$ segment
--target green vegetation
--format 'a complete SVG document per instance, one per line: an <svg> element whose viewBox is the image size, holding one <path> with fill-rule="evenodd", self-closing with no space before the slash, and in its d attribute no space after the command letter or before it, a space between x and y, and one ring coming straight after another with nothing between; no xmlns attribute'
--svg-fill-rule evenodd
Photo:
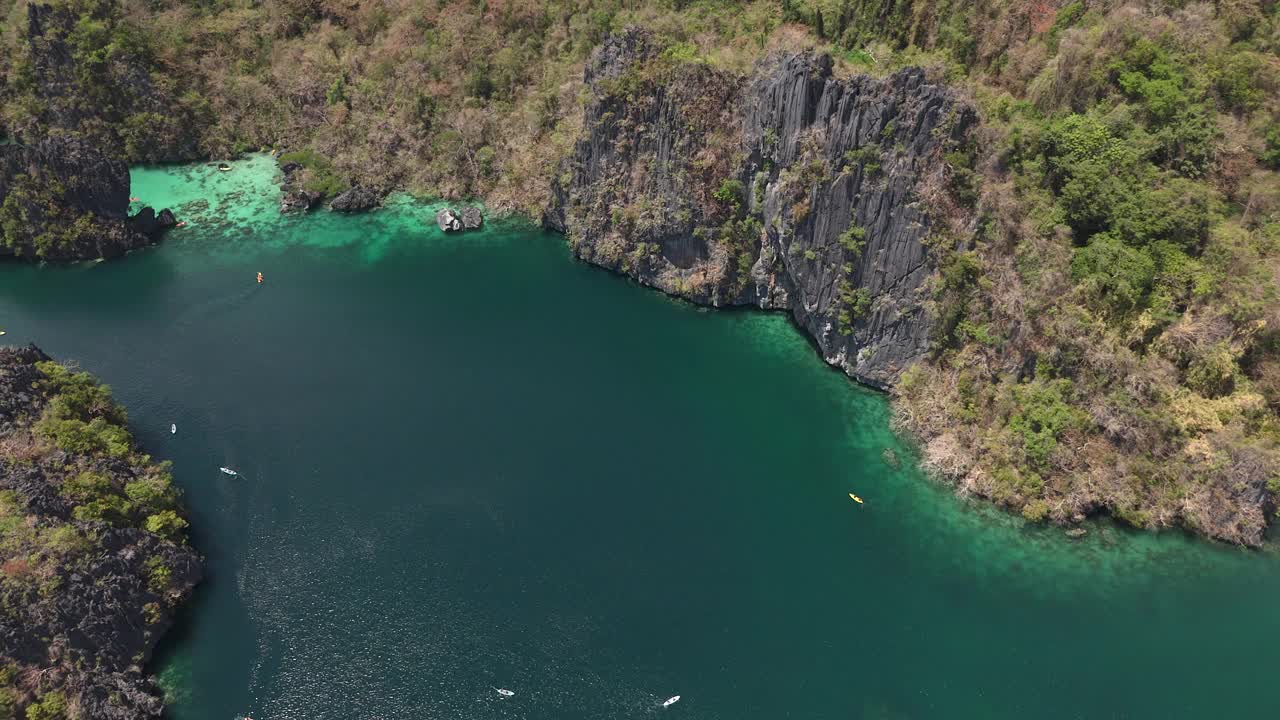
<svg viewBox="0 0 1280 720"><path fill-rule="evenodd" d="M854 288L848 279L843 279L838 287L839 310L837 312L837 328L839 333L844 336L850 336L853 331L853 323L865 315L870 308L871 302L869 291L865 288Z"/></svg>
<svg viewBox="0 0 1280 720"><path fill-rule="evenodd" d="M28 720L65 720L65 697L59 693L51 693L42 697L40 701L28 706L24 716Z"/></svg>
<svg viewBox="0 0 1280 720"><path fill-rule="evenodd" d="M98 470L86 469L69 476L61 482L60 495L70 504L73 520L101 522L118 527L138 527L179 543L183 542L187 522L178 515L178 491L173 487L168 463L153 464L147 456L137 453L125 424L127 420L125 412L112 398L109 387L99 384L87 373L75 372L56 362L46 361L35 365L44 376L37 386L50 396L43 412L30 428L34 437L68 453L92 457L108 457L128 461L141 469L123 483ZM64 549L78 547L78 542L58 527L49 532L49 539Z"/></svg>
<svg viewBox="0 0 1280 720"><path fill-rule="evenodd" d="M744 187L741 181L734 179L725 179L713 193L713 198L719 202L731 207L736 212L741 205L744 195Z"/></svg>
<svg viewBox="0 0 1280 720"><path fill-rule="evenodd" d="M131 438L125 426L127 419L123 410L112 401L109 388L98 384L86 373L73 373L57 363L45 362L38 366L46 376L48 386L54 397L34 427L35 434L50 441L64 451L87 454L103 453L116 457L126 457L131 451Z"/></svg>
<svg viewBox="0 0 1280 720"><path fill-rule="evenodd" d="M842 248L852 257L856 258L860 256L865 245L866 229L851 222L847 229L838 237L838 241Z"/></svg>
<svg viewBox="0 0 1280 720"><path fill-rule="evenodd" d="M66 200L68 194L63 184L56 179L39 174L35 177L20 173L14 179L0 206L0 246L13 252L28 245L28 236L38 258L56 256L59 250L81 245L98 230L92 215L75 212Z"/></svg>
<svg viewBox="0 0 1280 720"><path fill-rule="evenodd" d="M304 189L328 196L335 195L348 188L341 177L335 173L332 163L324 157L311 150L302 150L282 154L279 158L280 165L295 163L303 167L302 185Z"/></svg>
<svg viewBox="0 0 1280 720"><path fill-rule="evenodd" d="M40 361L36 350L6 350L0 360L0 394L9 399L0 436L5 462L24 478L14 489L0 490L0 612L7 614L11 647L43 644L60 650L48 653L47 663L10 664L0 657L0 717L70 720L76 716L86 677L77 673L105 662L95 650L74 650L67 633L89 633L87 648L103 640L78 622L102 623L117 628L159 624L188 587L186 571L195 554L184 547L187 521L182 517L167 463L157 463L138 451L125 425L127 416L106 387L85 374L51 361ZM65 589L86 577L115 600L103 604L83 592L67 593ZM149 635L130 636L111 629L111 644L153 641ZM119 600L136 597L136 607Z"/></svg>
<svg viewBox="0 0 1280 720"><path fill-rule="evenodd" d="M28 706L25 715L28 720L66 720L67 703L64 695L60 692L48 692L40 697L39 701Z"/></svg>
<svg viewBox="0 0 1280 720"><path fill-rule="evenodd" d="M979 100L986 125L980 144L948 153L950 211L944 206L933 248L940 261L934 304L940 320L937 355L901 383L898 400L905 424L924 437L928 462L984 494L1018 508L1030 519L1068 520L1101 505L1134 525L1161 526L1183 521L1225 541L1257 543L1264 522L1259 505L1238 499L1256 490L1274 495L1280 455L1276 386L1280 330L1275 279L1280 263L1280 179L1274 173L1279 80L1276 5L1243 1L1212 5L1071 3L1052 13L1013 2L992 3L981 21L955 3L899 3L944 11L933 25L911 11L879 35L854 27L840 40L866 44L878 57L904 55L927 60ZM947 220L976 206L979 231L972 239ZM1003 29L1025 17L1030 32L1011 35Z"/></svg>
<svg viewBox="0 0 1280 720"><path fill-rule="evenodd" d="M843 157L844 168L851 170L860 167L865 176L872 176L879 172L881 165L881 148L876 145L867 145L854 150L847 151Z"/></svg>

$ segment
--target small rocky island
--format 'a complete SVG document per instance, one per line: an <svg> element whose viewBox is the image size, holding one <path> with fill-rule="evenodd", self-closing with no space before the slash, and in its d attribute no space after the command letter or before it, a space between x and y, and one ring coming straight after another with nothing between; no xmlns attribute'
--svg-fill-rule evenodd
<svg viewBox="0 0 1280 720"><path fill-rule="evenodd" d="M174 611L201 578L201 558L186 542L186 522L167 466L143 453L126 428L126 411L113 401L110 390L87 375L55 362L35 346L0 349L0 608L0 718L84 718L118 720L161 717L163 695L144 669L160 637L171 625Z"/></svg>
<svg viewBox="0 0 1280 720"><path fill-rule="evenodd" d="M468 206L458 210L451 208L443 208L436 213L436 223L441 231L450 232L479 229L483 223L483 215L481 210L474 206Z"/></svg>

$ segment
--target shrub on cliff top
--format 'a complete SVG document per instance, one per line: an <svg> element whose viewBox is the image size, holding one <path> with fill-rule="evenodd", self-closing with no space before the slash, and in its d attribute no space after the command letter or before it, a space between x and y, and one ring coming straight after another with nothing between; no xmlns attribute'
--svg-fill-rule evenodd
<svg viewBox="0 0 1280 720"><path fill-rule="evenodd" d="M180 517L172 510L166 510L147 517L144 524L144 529L161 537L176 542L182 542L184 531L188 526L187 521Z"/></svg>
<svg viewBox="0 0 1280 720"><path fill-rule="evenodd" d="M43 695L38 701L27 708L26 715L27 720L66 720L67 705L65 696L60 692L51 692Z"/></svg>
<svg viewBox="0 0 1280 720"><path fill-rule="evenodd" d="M97 382L85 372L75 373L54 362L41 362L36 366L46 377L42 384L51 392L52 397L39 420L33 427L35 433L65 451L86 454L103 453L117 457L127 457L132 449L132 438L123 424L128 420L124 410L112 400L110 388Z"/></svg>

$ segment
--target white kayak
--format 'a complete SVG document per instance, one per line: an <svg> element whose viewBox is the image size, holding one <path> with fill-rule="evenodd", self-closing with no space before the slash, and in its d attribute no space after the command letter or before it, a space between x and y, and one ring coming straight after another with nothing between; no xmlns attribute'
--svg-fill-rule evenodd
<svg viewBox="0 0 1280 720"><path fill-rule="evenodd" d="M675 695L663 702L662 707L669 707L674 704L680 700L681 696Z"/></svg>
<svg viewBox="0 0 1280 720"><path fill-rule="evenodd" d="M233 476L237 476L238 474L237 472L229 468L225 467L220 467L220 471L225 474Z"/></svg>
<svg viewBox="0 0 1280 720"><path fill-rule="evenodd" d="M171 434L176 434L177 429L176 424L171 424Z"/></svg>
<svg viewBox="0 0 1280 720"><path fill-rule="evenodd" d="M494 688L498 694L504 697L510 697L514 696L514 692L508 689L502 688Z"/></svg>

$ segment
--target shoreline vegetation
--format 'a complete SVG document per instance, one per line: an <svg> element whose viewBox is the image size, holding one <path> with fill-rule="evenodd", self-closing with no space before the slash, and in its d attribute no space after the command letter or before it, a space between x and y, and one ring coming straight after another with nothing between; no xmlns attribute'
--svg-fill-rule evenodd
<svg viewBox="0 0 1280 720"><path fill-rule="evenodd" d="M105 385L52 360L35 346L0 349L0 597L4 610L0 623L0 718L59 720L66 718L159 718L163 705L162 693L144 669L159 639L172 624L174 613L201 577L201 559L186 543L187 524L166 463L156 462L138 448L126 426L127 416Z"/></svg>
<svg viewBox="0 0 1280 720"><path fill-rule="evenodd" d="M942 157L944 185L929 200L931 277L919 300L934 320L931 351L892 384L899 426L921 440L925 465L964 492L988 499L1032 520L1071 524L1104 511L1139 529L1183 526L1215 540L1258 547L1280 499L1280 305L1276 295L1280 257L1280 5L1252 0L1205 3L794 0L789 2L402 2L344 4L302 0L209 3L61 0L45 7L9 0L4 9L0 126L10 138L68 135L133 163L229 157L257 148L275 148L298 160L301 187L331 196L354 187L446 198L479 197L496 210L540 217L575 145L586 134L584 69L594 49L627 27L642 27L657 39L662 63L743 80L763 58L813 49L831 55L835 77L879 76L916 65L974 106L981 121L969 140ZM695 157L707 169L721 166L736 148L710 141ZM730 203L738 193L732 184L707 188L708 202ZM815 188L831 179L795 168L797 181ZM617 89L622 95L666 92L660 84ZM729 234L718 241L729 253L751 239ZM6 233L22 218L0 209ZM858 156L850 162L881 167L877 158ZM635 250L635 238L619 233L623 249ZM849 307L860 307L857 288L849 288ZM849 235L847 245L861 251L864 238Z"/></svg>

